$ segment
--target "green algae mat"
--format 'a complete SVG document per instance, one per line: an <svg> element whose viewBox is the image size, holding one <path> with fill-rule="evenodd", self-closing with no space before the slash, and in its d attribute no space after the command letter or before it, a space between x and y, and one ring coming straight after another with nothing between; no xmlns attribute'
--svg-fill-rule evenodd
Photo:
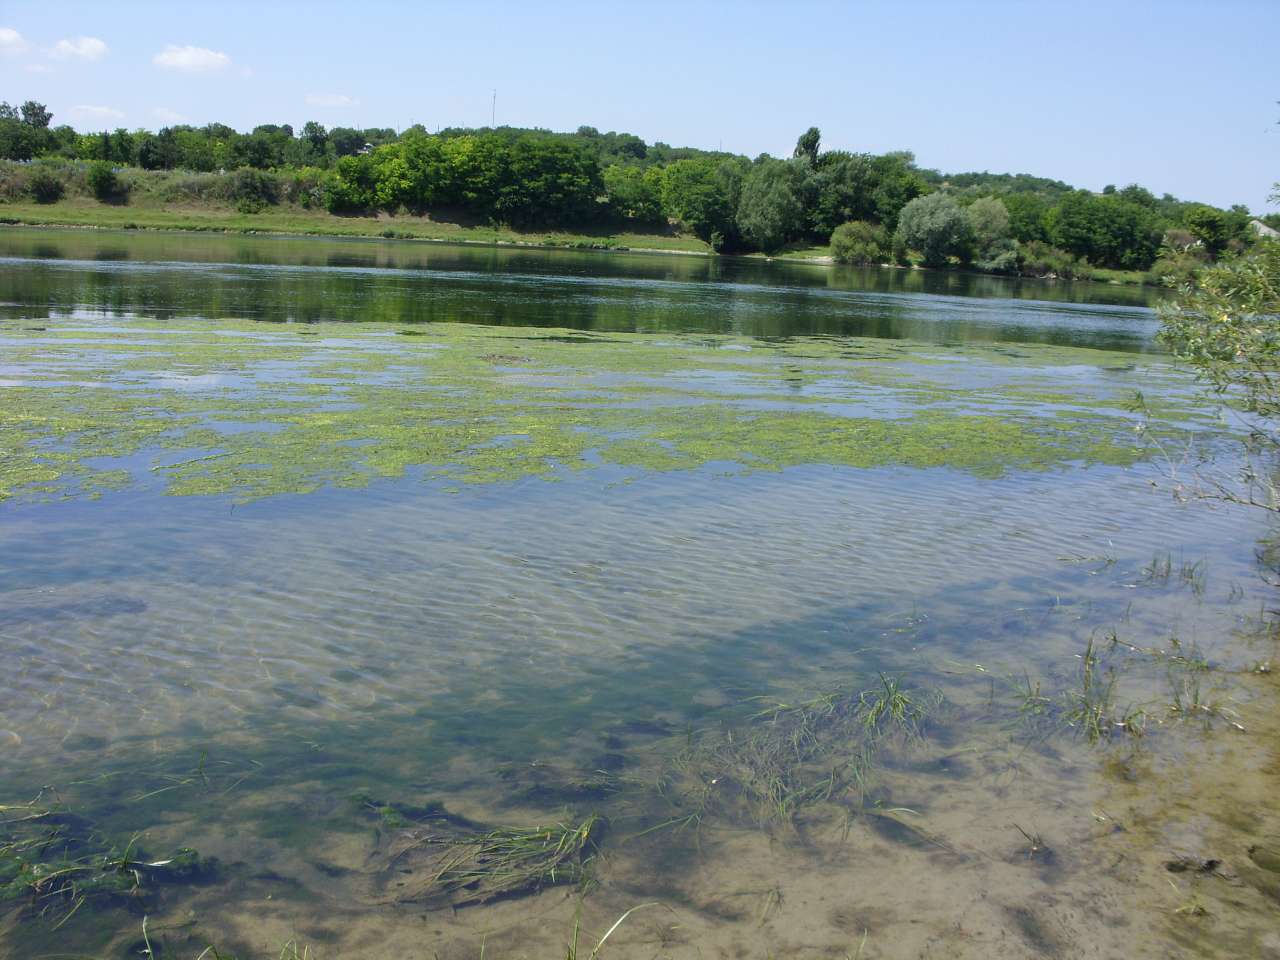
<svg viewBox="0 0 1280 960"><path fill-rule="evenodd" d="M75 498L135 484L160 485L172 495L226 495L241 501L416 475L458 483L499 483L609 466L631 472L687 470L713 465L735 471L776 470L798 465L947 467L993 477L1009 469L1049 469L1071 462L1128 464L1145 454L1153 425L1209 425L1183 380L1155 359L1126 364L1127 354L1038 345L942 347L905 341L808 338L766 340L700 335L593 334L566 330L449 325L270 325L236 321L64 320L0 323L0 498Z"/></svg>

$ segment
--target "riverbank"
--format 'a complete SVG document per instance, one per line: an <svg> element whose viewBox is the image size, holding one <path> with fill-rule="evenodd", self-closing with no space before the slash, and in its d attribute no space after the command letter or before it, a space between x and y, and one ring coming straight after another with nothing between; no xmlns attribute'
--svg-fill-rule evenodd
<svg viewBox="0 0 1280 960"><path fill-rule="evenodd" d="M0 204L0 224L25 226L320 237L412 240L496 246L533 247L713 256L710 246L693 235L674 231L645 233L601 227L566 230L521 231L505 226L472 226L413 215L339 216L293 205L270 207L256 213L244 213L229 205L132 203L128 205L112 205L81 197L68 197L55 204L12 202ZM826 246L796 243L775 254L754 253L741 255L755 260L781 260L825 266L837 266ZM1091 282L1130 286L1151 285L1146 272L1096 269L1087 277ZM883 263L883 268L924 269Z"/></svg>
<svg viewBox="0 0 1280 960"><path fill-rule="evenodd" d="M679 233L640 233L603 227L574 230L519 231L505 226L474 226L411 215L340 216L292 205L267 208L257 213L243 213L228 205L198 204L145 204L111 205L80 197L69 197L54 204L15 202L0 204L0 223L30 226L152 230L422 240L496 245L554 247L710 255L710 246L693 236Z"/></svg>

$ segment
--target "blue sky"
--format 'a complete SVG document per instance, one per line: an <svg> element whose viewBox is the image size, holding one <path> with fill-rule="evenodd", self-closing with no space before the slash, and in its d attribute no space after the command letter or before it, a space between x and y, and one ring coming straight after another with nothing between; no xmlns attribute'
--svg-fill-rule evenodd
<svg viewBox="0 0 1280 960"><path fill-rule="evenodd" d="M818 125L826 147L873 151L910 148L922 165L944 169L1034 173L1092 189L1135 182L1188 199L1277 210L1266 200L1280 174L1280 62L1280 0L1055 2L631 3L378 2L75 2L3 0L0 11L0 99L45 101L59 121L84 129L221 121L242 129L269 122L398 127L488 124L493 88L497 88L497 122L569 131L584 123L675 144L787 155L803 128Z"/></svg>

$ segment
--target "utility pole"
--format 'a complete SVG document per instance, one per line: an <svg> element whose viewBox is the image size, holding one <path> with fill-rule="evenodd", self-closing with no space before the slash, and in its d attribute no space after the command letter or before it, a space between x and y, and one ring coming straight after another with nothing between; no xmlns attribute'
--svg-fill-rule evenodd
<svg viewBox="0 0 1280 960"><path fill-rule="evenodd" d="M496 129L496 97L497 91L494 87L491 108L491 129Z"/></svg>

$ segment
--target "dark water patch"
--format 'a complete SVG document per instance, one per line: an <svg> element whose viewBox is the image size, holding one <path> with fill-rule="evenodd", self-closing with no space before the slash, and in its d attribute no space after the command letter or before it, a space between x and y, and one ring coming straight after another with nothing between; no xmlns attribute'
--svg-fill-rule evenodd
<svg viewBox="0 0 1280 960"><path fill-rule="evenodd" d="M35 604L15 605L0 609L0 627L32 622L49 623L68 620L97 619L126 615L139 615L147 610L147 603L135 598L120 596L105 596L91 599L68 601L49 605Z"/></svg>

